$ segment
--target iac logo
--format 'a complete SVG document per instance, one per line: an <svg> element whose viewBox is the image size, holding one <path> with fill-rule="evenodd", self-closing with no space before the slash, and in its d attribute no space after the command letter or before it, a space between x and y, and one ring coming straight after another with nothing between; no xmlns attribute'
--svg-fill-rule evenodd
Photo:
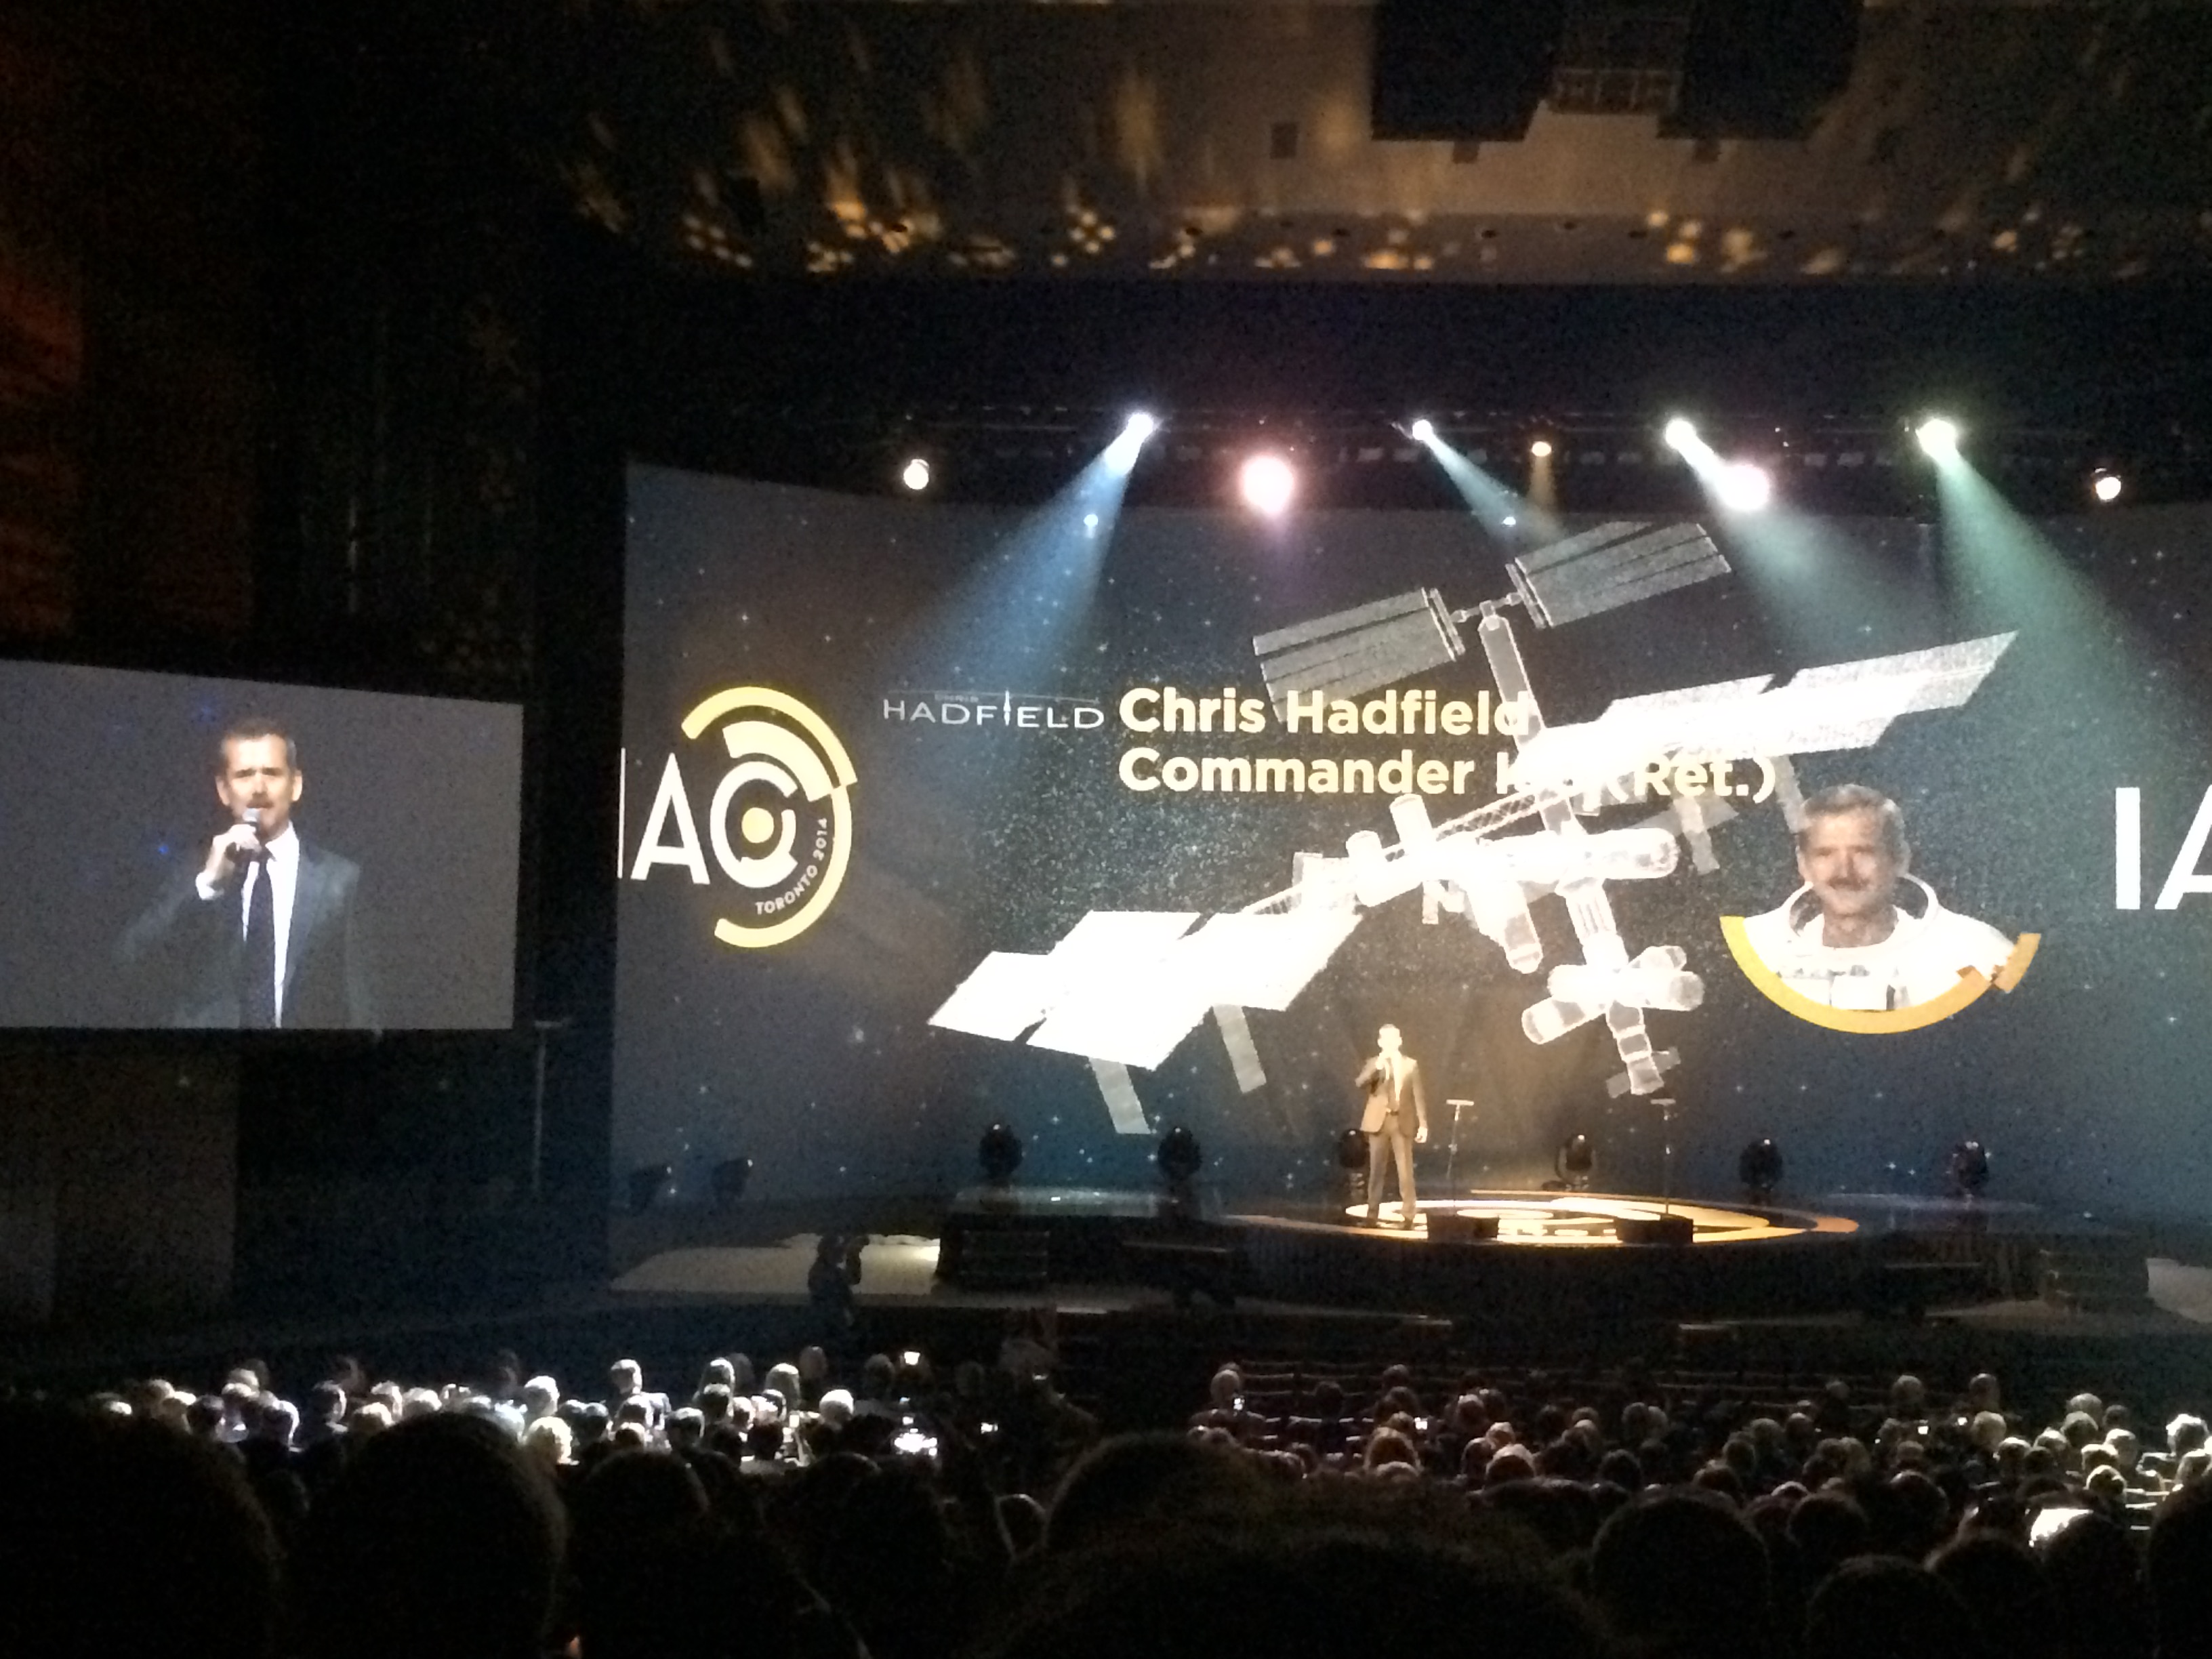
<svg viewBox="0 0 2212 1659"><path fill-rule="evenodd" d="M721 873L739 890L733 913L717 919L714 937L728 945L747 949L775 946L799 935L818 921L837 894L849 860L853 836L850 793L856 776L845 747L825 721L799 699L769 687L744 686L714 692L690 710L681 723L684 738L696 742L714 731L730 763L715 784L702 818L695 812L678 753L669 754L627 878L645 882L659 866L682 869L697 886L712 884L701 834Z"/></svg>

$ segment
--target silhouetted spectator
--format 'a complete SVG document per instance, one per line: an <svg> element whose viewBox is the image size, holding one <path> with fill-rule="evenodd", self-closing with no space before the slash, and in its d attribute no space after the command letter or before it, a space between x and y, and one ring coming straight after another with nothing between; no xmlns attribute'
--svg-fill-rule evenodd
<svg viewBox="0 0 2212 1659"><path fill-rule="evenodd" d="M1802 1659L1990 1659L1980 1631L1962 1600L1926 1569L1910 1562L1886 1557L1864 1557L1845 1562L1813 1593L1807 1612Z"/></svg>
<svg viewBox="0 0 2212 1659"><path fill-rule="evenodd" d="M1609 1628L1651 1659L1767 1659L1774 1638L1768 1559L1758 1537L1724 1498L1696 1491L1669 1491L1642 1496L1609 1516L1595 1537L1591 1563L1591 1589Z"/></svg>
<svg viewBox="0 0 2212 1659"><path fill-rule="evenodd" d="M53 1659L162 1659L166 1656L256 1659L274 1650L277 1563L276 1542L236 1460L220 1448L161 1425L58 1407L0 1406L0 1445L6 1448L0 1502L0 1654Z"/></svg>
<svg viewBox="0 0 2212 1659"><path fill-rule="evenodd" d="M369 1441L314 1508L301 1538L294 1574L300 1652L317 1659L532 1659L545 1630L565 1532L562 1513L546 1475L496 1425L469 1414L443 1413L404 1421Z"/></svg>

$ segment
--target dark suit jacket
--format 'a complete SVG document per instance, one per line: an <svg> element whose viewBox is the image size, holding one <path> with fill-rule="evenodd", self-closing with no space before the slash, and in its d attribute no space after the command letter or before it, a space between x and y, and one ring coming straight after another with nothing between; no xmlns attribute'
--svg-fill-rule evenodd
<svg viewBox="0 0 2212 1659"><path fill-rule="evenodd" d="M243 948L236 889L213 901L198 896L196 868L185 871L125 933L120 952L125 969L141 977L133 1001L147 1012L148 1023L180 1028L235 1029L242 1022L237 977ZM360 934L359 868L351 860L302 841L287 947L281 1023L283 1029L379 1029L379 1023L365 942Z"/></svg>
<svg viewBox="0 0 2212 1659"><path fill-rule="evenodd" d="M1419 1063L1400 1053L1395 1095L1389 1085L1381 1054L1370 1059L1355 1082L1369 1091L1359 1129L1367 1134L1387 1133L1410 1139L1419 1127L1426 1121L1425 1090Z"/></svg>

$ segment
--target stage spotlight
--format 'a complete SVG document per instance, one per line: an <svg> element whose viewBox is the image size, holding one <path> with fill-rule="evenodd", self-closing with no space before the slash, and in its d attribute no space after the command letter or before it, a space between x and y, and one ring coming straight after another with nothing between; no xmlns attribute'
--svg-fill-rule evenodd
<svg viewBox="0 0 2212 1659"><path fill-rule="evenodd" d="M1425 444L1432 441L1436 436L1435 428L1431 422L1425 418L1414 420L1408 429L1409 435L1417 441Z"/></svg>
<svg viewBox="0 0 2212 1659"><path fill-rule="evenodd" d="M1550 458L1553 453L1553 446L1548 438L1539 437L1532 441L1529 447L1529 453L1534 459L1543 459Z"/></svg>
<svg viewBox="0 0 2212 1659"><path fill-rule="evenodd" d="M1990 1173L1990 1162L1985 1148L1978 1140L1970 1139L1959 1143L1951 1152L1948 1164L1948 1174L1955 1195L1969 1199L1978 1198L1988 1183Z"/></svg>
<svg viewBox="0 0 2212 1659"><path fill-rule="evenodd" d="M1024 1146L1020 1137L1003 1122L994 1122L984 1131L978 1146L978 1159L987 1184L997 1187L1007 1185L1023 1161Z"/></svg>
<svg viewBox="0 0 2212 1659"><path fill-rule="evenodd" d="M1595 1147L1587 1134L1577 1133L1562 1144L1555 1155L1555 1169L1559 1183L1565 1190L1586 1191L1595 1173Z"/></svg>
<svg viewBox="0 0 2212 1659"><path fill-rule="evenodd" d="M1194 1134L1187 1127L1176 1126L1168 1130L1159 1141L1155 1157L1158 1167L1171 1186L1180 1187L1188 1184L1195 1176L1204 1163L1203 1149Z"/></svg>
<svg viewBox="0 0 2212 1659"><path fill-rule="evenodd" d="M1686 418L1678 416L1669 420L1663 429L1664 442L1677 453L1686 454L1700 441L1694 424Z"/></svg>
<svg viewBox="0 0 2212 1659"><path fill-rule="evenodd" d="M1268 517L1279 516L1287 509L1296 492L1296 477L1288 462L1278 455L1265 453L1248 458L1240 471L1239 483L1242 497L1248 506Z"/></svg>
<svg viewBox="0 0 2212 1659"><path fill-rule="evenodd" d="M744 1156L725 1160L716 1164L711 1173L711 1187L714 1199L720 1204L733 1204L741 1200L754 1167L753 1160Z"/></svg>
<svg viewBox="0 0 2212 1659"><path fill-rule="evenodd" d="M1944 459L1956 456L1961 432L1958 425L1947 417L1931 416L1921 422L1915 430L1915 437L1924 453L1933 459Z"/></svg>
<svg viewBox="0 0 2212 1659"><path fill-rule="evenodd" d="M2123 492L2123 481L2118 474L2100 469L2094 477L2092 489L2095 499L2100 502L2110 503L2117 500Z"/></svg>
<svg viewBox="0 0 2212 1659"><path fill-rule="evenodd" d="M628 1212L634 1216L641 1215L647 1212L672 1176L672 1169L668 1164L650 1166L641 1166L631 1170L627 1177Z"/></svg>
<svg viewBox="0 0 2212 1659"><path fill-rule="evenodd" d="M1139 410L1132 413L1126 422L1122 435L1140 445L1158 430L1159 423L1149 412Z"/></svg>
<svg viewBox="0 0 2212 1659"><path fill-rule="evenodd" d="M1781 1182L1784 1170L1784 1161L1778 1146L1771 1138L1763 1138L1747 1144L1740 1153L1738 1168L1739 1180L1746 1193L1756 1202L1766 1202Z"/></svg>
<svg viewBox="0 0 2212 1659"><path fill-rule="evenodd" d="M910 491L920 493L929 486L932 477L932 470L927 459L919 456L908 459L900 474L901 482Z"/></svg>
<svg viewBox="0 0 2212 1659"><path fill-rule="evenodd" d="M1771 500L1771 479L1765 469L1753 464L1736 461L1722 468L1713 481L1714 499L1726 511L1747 514L1763 510Z"/></svg>

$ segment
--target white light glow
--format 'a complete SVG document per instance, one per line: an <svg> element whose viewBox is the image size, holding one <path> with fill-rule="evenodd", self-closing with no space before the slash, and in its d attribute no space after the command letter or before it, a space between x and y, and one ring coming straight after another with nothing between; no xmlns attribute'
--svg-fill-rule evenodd
<svg viewBox="0 0 2212 1659"><path fill-rule="evenodd" d="M920 456L908 460L900 475L902 483L911 491L919 492L927 489L931 482L931 469L927 461Z"/></svg>
<svg viewBox="0 0 2212 1659"><path fill-rule="evenodd" d="M1131 413L1125 424L1123 435L1140 444L1158 430L1158 421L1147 412L1140 410Z"/></svg>
<svg viewBox="0 0 2212 1659"><path fill-rule="evenodd" d="M1677 416L1669 420L1663 429L1664 441L1669 447L1679 453L1686 453L1699 441L1697 430L1693 423L1686 418Z"/></svg>
<svg viewBox="0 0 2212 1659"><path fill-rule="evenodd" d="M1923 421L1916 429L1915 435L1923 451L1932 458L1945 459L1957 454L1960 432L1957 424L1946 417L1934 416Z"/></svg>
<svg viewBox="0 0 2212 1659"><path fill-rule="evenodd" d="M1549 458L1553 453L1553 443L1547 438L1538 438L1532 442L1529 447L1529 453L1532 457L1540 459Z"/></svg>
<svg viewBox="0 0 2212 1659"><path fill-rule="evenodd" d="M1296 476L1288 463L1279 455L1261 454L1247 459L1240 471L1239 483L1242 497L1251 508L1268 516L1278 516L1287 509L1296 492Z"/></svg>
<svg viewBox="0 0 2212 1659"><path fill-rule="evenodd" d="M1435 440L1436 433L1432 423L1425 418L1414 420L1409 429L1409 434L1417 441L1425 444Z"/></svg>
<svg viewBox="0 0 2212 1659"><path fill-rule="evenodd" d="M2109 503L2117 500L2123 492L2123 480L2116 473L2100 472L2095 477L2093 485L2093 491L2098 501Z"/></svg>
<svg viewBox="0 0 2212 1659"><path fill-rule="evenodd" d="M1753 513L1766 507L1771 497L1771 480L1765 470L1752 463L1730 463L1720 470L1713 482L1714 498L1724 510L1737 513Z"/></svg>

